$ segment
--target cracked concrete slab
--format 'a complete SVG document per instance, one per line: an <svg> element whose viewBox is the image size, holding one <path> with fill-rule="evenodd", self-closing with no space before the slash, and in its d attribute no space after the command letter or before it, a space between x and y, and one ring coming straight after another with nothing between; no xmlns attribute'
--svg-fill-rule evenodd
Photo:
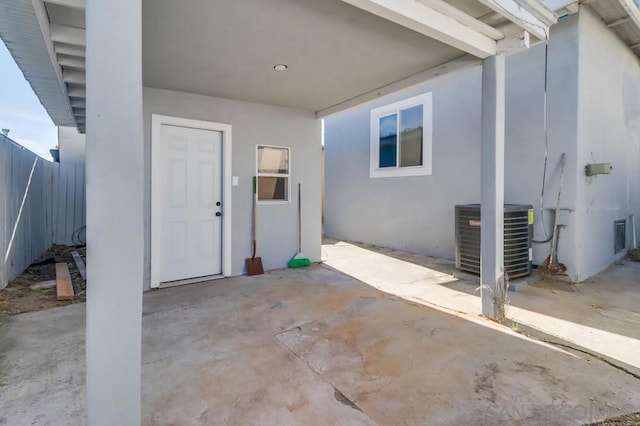
<svg viewBox="0 0 640 426"><path fill-rule="evenodd" d="M591 357L537 342L471 313L430 306L393 295L330 268L318 264L307 269L275 271L256 277L239 277L145 293L143 314L142 371L143 425L271 424L276 425L323 424L365 425L374 424L578 424L640 410L640 388L638 380ZM84 305L76 305L12 317L0 335L0 372L0 424L84 424L86 407L84 396ZM404 288L423 286L422 298L430 298L432 288L411 279ZM444 280L440 274L433 275L437 281Z"/></svg>
<svg viewBox="0 0 640 426"><path fill-rule="evenodd" d="M500 330L435 310L426 313L423 306L382 297L366 307L357 309L358 301L354 301L350 309L277 335L279 339L315 372L339 389L350 400L379 424L540 424L541 419L551 420L550 424L580 424L606 416L636 409L640 391L637 380L590 357L584 357L527 339L520 339L506 327Z"/></svg>

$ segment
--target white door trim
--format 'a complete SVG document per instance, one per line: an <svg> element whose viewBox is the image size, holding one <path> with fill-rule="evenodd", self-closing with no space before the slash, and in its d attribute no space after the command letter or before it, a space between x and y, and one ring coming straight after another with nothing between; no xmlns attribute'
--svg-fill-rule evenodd
<svg viewBox="0 0 640 426"><path fill-rule="evenodd" d="M160 154L161 150L155 148L160 142L161 125L167 125L222 132L222 143L223 157L222 161L223 201L222 218L223 222L222 239L222 276L231 276L231 234L232 226L231 222L232 214L232 180L231 176L232 154L232 125L168 116L156 114L152 114L151 119L151 230L151 288L160 288L160 243L159 239L161 224L158 216L161 210L159 192L161 188L153 183L159 182L160 169L157 165L161 159Z"/></svg>

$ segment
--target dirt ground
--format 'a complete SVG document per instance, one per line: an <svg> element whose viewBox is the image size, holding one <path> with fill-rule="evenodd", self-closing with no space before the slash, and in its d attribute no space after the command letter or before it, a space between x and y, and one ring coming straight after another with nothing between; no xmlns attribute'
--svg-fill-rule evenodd
<svg viewBox="0 0 640 426"><path fill-rule="evenodd" d="M27 312L32 312L85 301L85 282L78 270L72 256L72 251L78 251L84 261L86 251L85 247L54 246L41 256L17 278L9 283L7 287L0 291L0 315L14 315ZM67 262L76 297L72 300L66 301L56 301L56 286L46 288L32 288L31 286L37 283L51 280L55 280L55 262Z"/></svg>
<svg viewBox="0 0 640 426"><path fill-rule="evenodd" d="M640 425L640 413L634 413L636 414L631 414L611 419L606 420L601 422L591 424L590 426L636 426Z"/></svg>

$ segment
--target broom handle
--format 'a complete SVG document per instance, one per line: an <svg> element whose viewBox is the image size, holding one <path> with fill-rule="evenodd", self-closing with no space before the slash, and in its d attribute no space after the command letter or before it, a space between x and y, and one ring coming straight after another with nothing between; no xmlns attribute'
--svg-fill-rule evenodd
<svg viewBox="0 0 640 426"><path fill-rule="evenodd" d="M301 183L299 183L298 188L298 253L302 252L301 251Z"/></svg>
<svg viewBox="0 0 640 426"><path fill-rule="evenodd" d="M256 207L256 195L257 177L253 178L252 213L252 259L255 259L256 251L256 221L257 208Z"/></svg>

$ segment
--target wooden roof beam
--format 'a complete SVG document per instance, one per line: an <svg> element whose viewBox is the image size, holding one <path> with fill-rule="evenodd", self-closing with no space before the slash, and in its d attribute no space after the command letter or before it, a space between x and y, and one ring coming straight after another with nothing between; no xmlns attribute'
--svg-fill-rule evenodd
<svg viewBox="0 0 640 426"><path fill-rule="evenodd" d="M341 0L346 3L405 27L477 57L484 58L495 55L497 50L496 41L478 31L448 15L425 4L414 0Z"/></svg>
<svg viewBox="0 0 640 426"><path fill-rule="evenodd" d="M540 40L548 40L550 27L557 22L557 16L551 10L538 0L477 0L481 3L510 21Z"/></svg>
<svg viewBox="0 0 640 426"><path fill-rule="evenodd" d="M86 45L86 30L81 28L73 27L62 25L54 24L50 24L49 28L51 41L59 43L63 43L75 46L80 46L84 48Z"/></svg>

